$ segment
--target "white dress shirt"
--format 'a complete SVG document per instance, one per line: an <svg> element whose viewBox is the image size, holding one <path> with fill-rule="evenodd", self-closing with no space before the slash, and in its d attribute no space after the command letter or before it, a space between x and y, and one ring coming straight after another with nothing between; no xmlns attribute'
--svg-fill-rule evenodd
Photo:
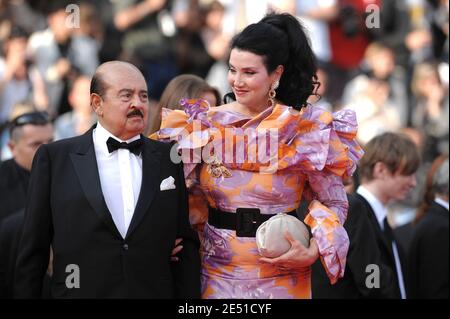
<svg viewBox="0 0 450 319"><path fill-rule="evenodd" d="M363 186L358 186L357 193L364 197L368 201L372 208L376 216L379 225L382 230L384 230L384 221L387 217L387 208L380 202L376 196L371 193L368 189ZM403 274L402 271L400 259L396 243L394 240L392 243L392 248L394 256L398 281L399 286L402 299L406 299L406 293Z"/></svg>
<svg viewBox="0 0 450 319"><path fill-rule="evenodd" d="M436 203L445 208L447 209L445 210L449 210L449 202L446 201L440 198L436 197L435 200Z"/></svg>
<svg viewBox="0 0 450 319"><path fill-rule="evenodd" d="M115 224L122 237L125 238L129 226L137 203L140 191L142 179L142 159L141 155L137 156L125 148L109 153L106 142L110 136L120 142L131 142L140 138L138 135L128 140L124 141L116 137L109 132L98 123L93 132L93 139L95 152L99 173L102 192L107 206Z"/></svg>

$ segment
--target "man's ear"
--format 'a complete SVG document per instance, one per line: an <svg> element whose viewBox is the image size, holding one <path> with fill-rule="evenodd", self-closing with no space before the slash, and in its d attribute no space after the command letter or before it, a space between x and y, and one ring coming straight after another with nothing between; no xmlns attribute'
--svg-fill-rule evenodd
<svg viewBox="0 0 450 319"><path fill-rule="evenodd" d="M383 180L390 175L390 172L387 166L382 162L377 162L374 167L373 170L373 178Z"/></svg>
<svg viewBox="0 0 450 319"><path fill-rule="evenodd" d="M9 140L8 143L7 143L12 155L13 155L14 158L14 156L16 144L16 142L12 140Z"/></svg>
<svg viewBox="0 0 450 319"><path fill-rule="evenodd" d="M92 93L90 96L90 100L91 106L98 117L102 117L103 115L102 103L102 99L101 96L95 93Z"/></svg>

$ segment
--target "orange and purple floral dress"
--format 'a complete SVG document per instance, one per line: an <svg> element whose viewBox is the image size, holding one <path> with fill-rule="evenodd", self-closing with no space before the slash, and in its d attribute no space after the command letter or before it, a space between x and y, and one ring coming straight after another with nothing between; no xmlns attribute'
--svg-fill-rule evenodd
<svg viewBox="0 0 450 319"><path fill-rule="evenodd" d="M239 113L209 107L206 101L198 100L182 100L185 110L168 111L164 114L161 129L153 137L163 141L176 140L184 162L186 183L190 192L190 222L200 231L202 264L202 298L311 298L310 268L281 270L271 265L261 263L254 237L237 237L234 230L216 228L208 223L208 205L223 212L236 212L236 208L259 208L262 215L293 211L298 207L303 196L308 196L311 201L308 213L304 221L311 229L312 234L318 243L321 260L332 283L336 282L344 273L349 242L348 236L342 225L346 218L348 205L342 179L352 174L363 152L355 140L357 129L356 119L353 111L345 110L333 114L312 106L305 107L299 112L288 106L276 105L267 109L254 118L249 118Z"/></svg>

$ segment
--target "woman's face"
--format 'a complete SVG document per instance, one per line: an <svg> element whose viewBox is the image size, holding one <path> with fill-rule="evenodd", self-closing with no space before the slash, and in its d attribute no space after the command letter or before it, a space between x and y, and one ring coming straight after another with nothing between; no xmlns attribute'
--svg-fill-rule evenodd
<svg viewBox="0 0 450 319"><path fill-rule="evenodd" d="M248 107L255 107L260 108L268 105L268 95L272 85L279 77L274 71L270 76L263 62L263 57L250 52L234 49L231 52L229 63L228 82L236 97L237 102L242 105Z"/></svg>

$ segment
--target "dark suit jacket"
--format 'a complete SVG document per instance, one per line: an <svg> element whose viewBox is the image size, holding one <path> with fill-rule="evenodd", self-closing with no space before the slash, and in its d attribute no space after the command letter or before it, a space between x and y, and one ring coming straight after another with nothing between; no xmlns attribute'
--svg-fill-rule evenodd
<svg viewBox="0 0 450 319"><path fill-rule="evenodd" d="M91 129L81 136L41 146L34 159L24 225L20 243L15 278L15 297L24 298L40 297L41 279L47 268L50 244L54 253L51 289L53 298L196 298L200 296L200 263L198 251L198 238L189 223L186 192L182 164L174 164L170 158L170 145L144 138L142 157L143 173L141 190L135 211L125 239L118 232L102 194ZM170 256L175 240L180 237L184 239L179 262L171 266ZM160 182L170 176L175 178L176 189L160 191ZM71 288L66 285L66 278L71 283L75 283L79 272L80 288Z"/></svg>
<svg viewBox="0 0 450 319"><path fill-rule="evenodd" d="M366 208L359 199L352 195L348 195L349 205L349 209L344 226L350 240L350 244L344 277L338 280L336 284L331 285L329 280L323 267L319 259L312 267L312 295L313 299L342 299L353 298L357 299L364 298L392 298L394 295L394 277L391 269L381 262L381 254L377 244L376 238L369 221L368 212ZM380 271L379 282L380 286L377 288L366 285L366 281L369 275L374 274L372 269L366 267L371 264L378 265ZM372 282L369 277L370 284Z"/></svg>
<svg viewBox="0 0 450 319"><path fill-rule="evenodd" d="M0 226L0 298L13 298L13 284L15 264L20 233L24 215L24 211L22 210L4 219Z"/></svg>
<svg viewBox="0 0 450 319"><path fill-rule="evenodd" d="M25 207L25 204L27 187L25 179L29 178L28 176L21 178L21 174L26 175L23 171L13 159L11 159L0 163L0 224L3 219Z"/></svg>
<svg viewBox="0 0 450 319"><path fill-rule="evenodd" d="M433 203L428 212L417 225L414 230L413 237L410 248L408 259L410 270L410 274L409 278L411 298L442 298L449 299L449 211L437 203Z"/></svg>
<svg viewBox="0 0 450 319"><path fill-rule="evenodd" d="M393 251L392 244L382 230L379 224L374 211L368 201L364 197L359 194L354 195L363 203L367 210L370 224L375 235L376 240L381 254L381 259L382 263L388 266L393 272L395 278L394 282L395 288L395 298L401 298L401 294L400 289L398 282L398 275L396 269L395 259ZM399 255L399 257L403 275L406 293L408 296L407 277L408 276L407 269L407 260L402 248L402 247L394 237Z"/></svg>
<svg viewBox="0 0 450 319"><path fill-rule="evenodd" d="M24 217L24 209L12 214L3 220L0 226L0 298L4 298L9 299L13 298L13 294L14 274L17 257L17 253ZM50 278L47 274L44 276L43 283L42 298L49 299L50 297L50 285L49 287Z"/></svg>
<svg viewBox="0 0 450 319"><path fill-rule="evenodd" d="M413 227L414 229L412 222L409 222L405 224L397 227L394 230L395 237L398 242L397 242L402 248L402 249L407 257L409 250L411 243L413 232Z"/></svg>

